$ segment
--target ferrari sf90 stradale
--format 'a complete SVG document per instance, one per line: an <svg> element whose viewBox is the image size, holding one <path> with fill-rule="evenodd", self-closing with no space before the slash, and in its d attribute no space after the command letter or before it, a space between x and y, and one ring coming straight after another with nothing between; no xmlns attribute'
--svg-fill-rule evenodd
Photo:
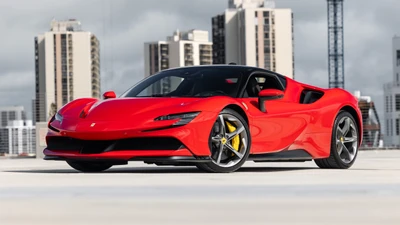
<svg viewBox="0 0 400 225"><path fill-rule="evenodd" d="M162 165L191 165L208 172L232 172L238 170L246 161L263 162L296 162L313 160L321 168L347 169L353 165L361 142L362 122L357 100L353 95L342 89L324 89L301 83L279 74L259 68L235 65L211 65L178 68L161 71L141 81L118 97L111 91L103 94L104 99L88 98L77 99L63 106L51 119L48 125L47 146L44 152L46 160L63 160L77 170L85 172L98 172L106 170L113 166L126 164L130 161L140 161L151 164Z"/></svg>

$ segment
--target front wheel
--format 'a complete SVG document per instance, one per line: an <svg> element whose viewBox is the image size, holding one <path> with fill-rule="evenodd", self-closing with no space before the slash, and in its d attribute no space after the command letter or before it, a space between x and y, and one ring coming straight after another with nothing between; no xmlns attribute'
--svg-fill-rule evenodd
<svg viewBox="0 0 400 225"><path fill-rule="evenodd" d="M316 159L315 162L320 168L343 169L347 169L351 167L354 163L356 159L358 151L359 132L358 127L354 118L349 112L345 111L341 111L336 118L332 132L331 147L330 153L330 157L325 159Z"/></svg>
<svg viewBox="0 0 400 225"><path fill-rule="evenodd" d="M99 162L95 162L77 161L67 161L68 164L73 168L79 171L84 172L101 172L106 170L112 167L113 165L111 164Z"/></svg>
<svg viewBox="0 0 400 225"><path fill-rule="evenodd" d="M239 169L244 164L248 157L250 150L251 138L248 125L243 117L235 111L230 109L225 109L220 113L213 126L209 138L209 144L211 156L211 162L209 163L196 165L198 168L205 171L210 172L224 173L233 172Z"/></svg>

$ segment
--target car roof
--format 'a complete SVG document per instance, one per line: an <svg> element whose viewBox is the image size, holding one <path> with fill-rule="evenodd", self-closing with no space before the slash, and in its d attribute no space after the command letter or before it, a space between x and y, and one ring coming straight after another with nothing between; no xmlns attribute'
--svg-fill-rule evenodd
<svg viewBox="0 0 400 225"><path fill-rule="evenodd" d="M282 75L277 73L266 69L252 66L242 65L238 65L228 64L230 65L222 64L212 64L210 65L203 65L187 66L171 68L160 71L159 72L159 73L163 72L180 70L196 68L234 68L242 71L246 71L250 73L246 74L247 75L248 75L252 72L256 71L265 72L271 73L280 76L284 76Z"/></svg>

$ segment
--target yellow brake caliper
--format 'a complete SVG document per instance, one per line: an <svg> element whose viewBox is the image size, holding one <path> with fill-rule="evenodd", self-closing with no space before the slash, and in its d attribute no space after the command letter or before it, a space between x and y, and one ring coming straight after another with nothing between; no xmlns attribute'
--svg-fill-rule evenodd
<svg viewBox="0 0 400 225"><path fill-rule="evenodd" d="M233 148L237 151L239 150L240 140L240 139L239 135L236 135L232 140L231 144ZM227 126L229 133L231 133L235 131L236 129L236 127L230 123L226 121Z"/></svg>

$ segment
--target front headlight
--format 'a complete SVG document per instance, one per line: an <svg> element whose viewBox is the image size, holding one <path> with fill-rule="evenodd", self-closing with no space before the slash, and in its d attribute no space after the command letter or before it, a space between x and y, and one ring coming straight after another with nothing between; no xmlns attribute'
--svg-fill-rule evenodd
<svg viewBox="0 0 400 225"><path fill-rule="evenodd" d="M174 126L185 125L189 123L191 121L197 116L198 116L200 112L187 112L189 113L173 114L167 115L158 117L154 120L157 121L174 120L178 119L180 120L173 124Z"/></svg>
<svg viewBox="0 0 400 225"><path fill-rule="evenodd" d="M57 112L55 115L55 120L60 122L61 123L63 119L62 115Z"/></svg>

